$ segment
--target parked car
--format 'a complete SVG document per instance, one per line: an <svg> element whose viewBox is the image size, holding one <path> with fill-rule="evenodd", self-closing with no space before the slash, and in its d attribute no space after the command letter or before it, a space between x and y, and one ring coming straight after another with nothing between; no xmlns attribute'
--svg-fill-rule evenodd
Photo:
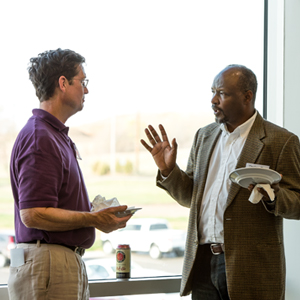
<svg viewBox="0 0 300 300"><path fill-rule="evenodd" d="M15 243L15 235L13 231L1 231L0 234L0 267L2 267L7 266L10 262L10 250L14 248L15 248L16 244Z"/></svg>
<svg viewBox="0 0 300 300"><path fill-rule="evenodd" d="M85 264L87 272L88 278L89 280L98 279L116 279L116 259L110 258L98 258L96 259L89 259L85 260ZM131 278L135 277L146 277L163 276L167 276L174 275L159 270L151 269L147 269L132 261L131 262Z"/></svg>
<svg viewBox="0 0 300 300"><path fill-rule="evenodd" d="M116 259L112 258L98 258L96 259L85 259L85 264L89 281L90 280L109 279L116 279ZM132 261L131 262L131 278L142 277L167 276L174 275L159 270L151 269L147 269L142 267L138 264ZM93 297L89 300L140 300L138 299L148 300L153 299L153 294L147 294L145 295L111 296L112 297ZM155 299L158 300L175 299L173 298L169 298L168 294L161 293L155 295Z"/></svg>
<svg viewBox="0 0 300 300"><path fill-rule="evenodd" d="M174 252L177 256L182 256L184 252L186 236L186 231L171 229L166 219L156 218L134 218L129 220L126 227L116 231L106 234L101 232L101 240L104 253L113 253L119 244L129 244L132 252L148 252L151 257L155 259L161 258L164 253L169 253Z"/></svg>

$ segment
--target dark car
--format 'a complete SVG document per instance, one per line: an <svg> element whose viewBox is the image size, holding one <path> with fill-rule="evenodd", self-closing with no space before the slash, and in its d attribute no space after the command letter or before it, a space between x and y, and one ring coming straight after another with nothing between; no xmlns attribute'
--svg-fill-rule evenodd
<svg viewBox="0 0 300 300"><path fill-rule="evenodd" d="M14 248L15 248L16 244L15 243L15 236L13 232L9 231L1 231L0 234L0 267L2 267L7 266L10 262L10 250Z"/></svg>

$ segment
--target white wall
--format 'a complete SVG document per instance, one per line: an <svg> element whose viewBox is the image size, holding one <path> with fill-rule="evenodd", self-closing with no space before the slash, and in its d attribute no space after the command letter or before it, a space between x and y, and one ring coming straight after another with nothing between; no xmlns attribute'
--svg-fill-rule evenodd
<svg viewBox="0 0 300 300"><path fill-rule="evenodd" d="M295 133L300 137L300 101L298 91L300 84L300 77L299 73L300 67L300 20L299 16L300 8L300 0L269 0L269 34L268 57L268 112L267 119L280 125ZM300 293L300 281L299 277L300 263L299 248L300 250L300 240L299 236L300 230L300 222L292 220L284 220L285 247L287 264L287 285L286 300L298 300Z"/></svg>

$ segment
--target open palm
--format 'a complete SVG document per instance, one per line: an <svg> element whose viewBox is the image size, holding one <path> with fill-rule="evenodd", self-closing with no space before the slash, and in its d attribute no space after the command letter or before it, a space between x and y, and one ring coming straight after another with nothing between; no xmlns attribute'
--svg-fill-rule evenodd
<svg viewBox="0 0 300 300"><path fill-rule="evenodd" d="M175 166L176 162L177 148L177 144L174 138L172 141L172 145L170 145L167 135L163 126L159 124L159 128L161 133L162 140L154 128L150 124L145 130L148 139L152 146L153 147L149 146L142 138L141 142L146 149L151 153L157 166L160 170L163 176L168 176Z"/></svg>

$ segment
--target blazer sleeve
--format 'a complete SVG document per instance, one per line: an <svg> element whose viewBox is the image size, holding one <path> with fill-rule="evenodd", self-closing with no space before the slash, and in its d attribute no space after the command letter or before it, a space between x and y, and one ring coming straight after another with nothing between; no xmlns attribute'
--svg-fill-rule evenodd
<svg viewBox="0 0 300 300"><path fill-rule="evenodd" d="M177 164L173 170L168 177L163 180L159 170L156 179L156 185L161 188L167 191L167 193L181 205L190 208L192 199L193 191L194 172L195 160L196 152L199 144L198 139L199 130L195 136L191 151L189 157L186 171L181 170Z"/></svg>
<svg viewBox="0 0 300 300"><path fill-rule="evenodd" d="M282 179L280 183L280 190L276 197L276 203L274 211L273 211L276 216L280 216L289 219L293 219L300 220L300 145L298 137L295 135L291 135L284 145L280 154L278 158L277 171L282 175Z"/></svg>

